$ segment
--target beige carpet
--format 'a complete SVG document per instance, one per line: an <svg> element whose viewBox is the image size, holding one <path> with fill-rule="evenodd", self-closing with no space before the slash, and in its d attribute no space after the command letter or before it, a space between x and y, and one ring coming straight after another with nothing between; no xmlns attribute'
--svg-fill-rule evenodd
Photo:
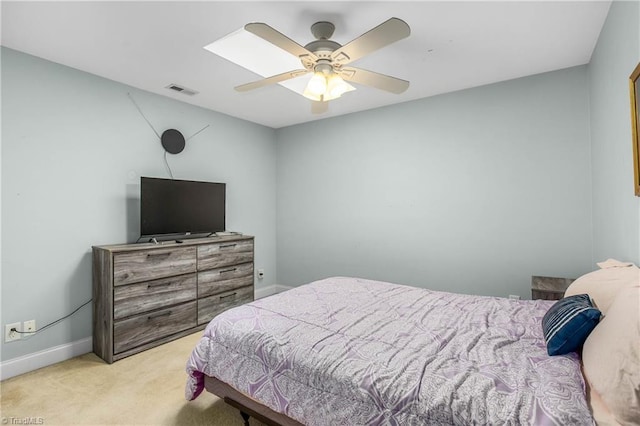
<svg viewBox="0 0 640 426"><path fill-rule="evenodd" d="M188 402L184 398L184 388L186 381L185 364L202 331L121 360L109 365L92 353L0 382L1 399L0 403L2 424L15 424L24 423L23 419L33 419L31 424L58 425L143 425L243 425L239 412L205 390L195 401ZM263 425L254 419L250 419L251 425Z"/></svg>

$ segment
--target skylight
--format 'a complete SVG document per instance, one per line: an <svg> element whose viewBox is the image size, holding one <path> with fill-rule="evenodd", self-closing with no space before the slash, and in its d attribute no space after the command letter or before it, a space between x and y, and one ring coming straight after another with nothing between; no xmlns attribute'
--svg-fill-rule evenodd
<svg viewBox="0 0 640 426"><path fill-rule="evenodd" d="M293 55L241 28L216 41L204 47L205 49L263 77L268 77L290 71L304 68L299 59ZM293 79L277 83L297 93L302 95L311 75L307 74ZM260 79L247 80L246 83Z"/></svg>

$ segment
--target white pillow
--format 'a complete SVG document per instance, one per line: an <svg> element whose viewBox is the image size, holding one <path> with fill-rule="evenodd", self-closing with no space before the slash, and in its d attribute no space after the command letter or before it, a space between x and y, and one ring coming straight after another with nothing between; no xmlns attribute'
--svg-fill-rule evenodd
<svg viewBox="0 0 640 426"><path fill-rule="evenodd" d="M577 278L566 290L564 296L566 297L579 294L588 294L597 308L606 316L608 310L616 295L621 288L632 284L640 282L640 268L632 264L626 264L610 259L604 262L598 264L608 265L603 269L597 270ZM629 265L627 266L616 266L618 265Z"/></svg>
<svg viewBox="0 0 640 426"><path fill-rule="evenodd" d="M610 258L605 261L601 262L598 262L597 265L602 269L617 267L623 267L634 266L634 264L630 262L623 262L613 259Z"/></svg>
<svg viewBox="0 0 640 426"><path fill-rule="evenodd" d="M636 424L640 418L640 282L621 288L610 306L607 314L590 334L583 346L582 356L585 376L590 385L600 396L617 421L624 425Z"/></svg>

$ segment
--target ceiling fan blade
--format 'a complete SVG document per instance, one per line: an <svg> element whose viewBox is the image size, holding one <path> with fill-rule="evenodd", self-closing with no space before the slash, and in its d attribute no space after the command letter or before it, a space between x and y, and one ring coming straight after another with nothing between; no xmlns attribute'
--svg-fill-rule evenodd
<svg viewBox="0 0 640 426"><path fill-rule="evenodd" d="M268 25L264 23L250 23L245 25L245 30L252 33L261 38L301 59L306 65L306 62L312 63L318 59L317 56L297 43Z"/></svg>
<svg viewBox="0 0 640 426"><path fill-rule="evenodd" d="M328 111L328 102L318 101L312 101L312 106L311 110L312 114L322 114Z"/></svg>
<svg viewBox="0 0 640 426"><path fill-rule="evenodd" d="M404 80L370 71L358 68L351 67L347 68L342 68L339 72L340 76L345 80L377 88L392 93L399 94L405 91L410 85L409 81Z"/></svg>
<svg viewBox="0 0 640 426"><path fill-rule="evenodd" d="M234 87L236 91L243 92L266 86L272 84L278 83L284 81L300 76L309 72L310 71L305 69L296 70L290 71L259 80Z"/></svg>
<svg viewBox="0 0 640 426"><path fill-rule="evenodd" d="M407 23L400 19L396 18L391 18L333 52L331 56L332 61L336 62L343 65L352 62L372 52L409 36L410 34L410 28Z"/></svg>

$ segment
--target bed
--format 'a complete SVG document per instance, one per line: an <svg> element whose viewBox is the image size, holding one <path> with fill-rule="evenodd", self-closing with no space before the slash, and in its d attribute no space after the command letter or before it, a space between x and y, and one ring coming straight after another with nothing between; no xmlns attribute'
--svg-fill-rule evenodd
<svg viewBox="0 0 640 426"><path fill-rule="evenodd" d="M226 311L211 321L188 360L186 398L191 401L206 389L240 409L244 416L252 415L268 424L299 425L363 425L528 424L543 425L594 424L578 354L574 353L554 357L548 355L540 324L544 315L555 302L546 300L522 301L493 297L463 295L357 278L336 277L318 281Z"/></svg>

